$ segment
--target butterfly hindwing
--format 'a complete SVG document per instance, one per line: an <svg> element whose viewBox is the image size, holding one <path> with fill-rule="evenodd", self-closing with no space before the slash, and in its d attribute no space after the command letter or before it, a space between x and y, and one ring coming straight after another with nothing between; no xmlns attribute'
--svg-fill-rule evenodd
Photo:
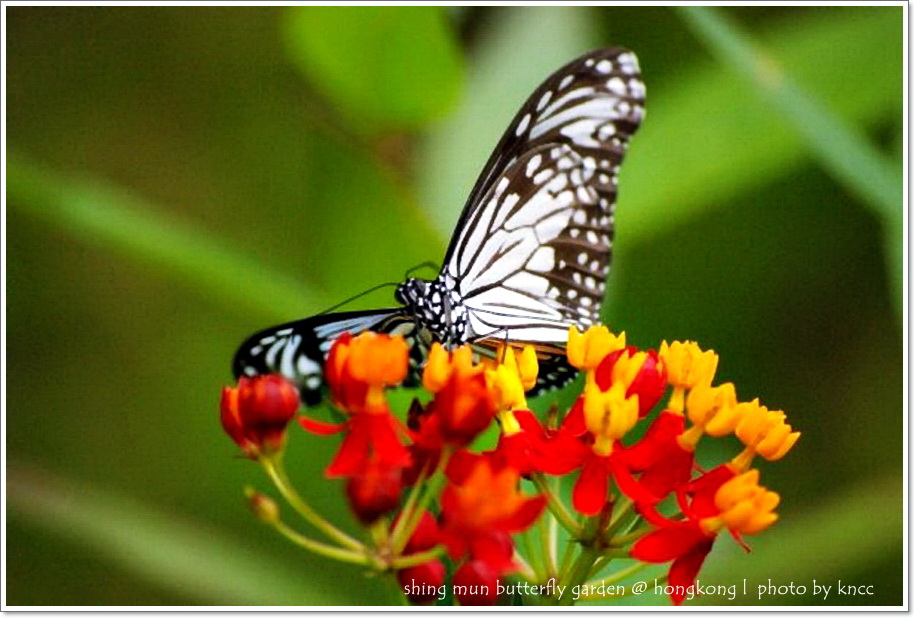
<svg viewBox="0 0 915 618"><path fill-rule="evenodd" d="M355 335L368 330L391 334L402 334L412 345L415 323L400 308L323 314L269 328L252 335L240 346L234 358L233 369L236 378L271 373L280 373L295 383L299 389L302 401L310 406L320 402L324 385L324 361L333 342L342 334L348 332ZM415 358L419 348L413 344L412 361L415 367L420 359Z"/></svg>

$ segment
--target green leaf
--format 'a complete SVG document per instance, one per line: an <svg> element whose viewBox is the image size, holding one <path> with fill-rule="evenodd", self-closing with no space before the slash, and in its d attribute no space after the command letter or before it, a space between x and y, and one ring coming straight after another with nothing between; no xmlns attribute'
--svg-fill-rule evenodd
<svg viewBox="0 0 915 618"><path fill-rule="evenodd" d="M680 7L680 13L717 58L751 83L760 97L772 103L791 124L810 150L835 178L863 197L881 217L892 216L901 209L902 181L901 170L892 165L886 156L876 150L856 126L848 124L808 93L778 66L764 50L755 48L753 43L736 25L721 12L708 7Z"/></svg>
<svg viewBox="0 0 915 618"><path fill-rule="evenodd" d="M315 585L294 569L270 556L242 546L237 540L221 537L219 532L171 513L164 513L120 495L81 485L72 479L57 479L13 464L7 471L7 496L11 514L20 521L50 530L68 542L86 547L144 580L205 605L273 605L291 603L307 605L336 605L349 603L346 586Z"/></svg>
<svg viewBox="0 0 915 618"><path fill-rule="evenodd" d="M795 168L809 155L806 146L780 114L757 97L748 95L748 88L717 67L698 63L694 68L685 70L674 83L654 85L649 67L643 67L648 88L647 116L622 168L618 224L620 245L634 244L672 229L688 218L713 209L743 193L760 188ZM901 55L886 54L886 48L901 50L901 15L893 10L824 10L783 22L760 39L791 74L843 118L868 125L898 115L901 95ZM868 87L856 89L849 97L848 82L850 75L868 75ZM854 53L826 54L824 50L853 49Z"/></svg>
<svg viewBox="0 0 915 618"><path fill-rule="evenodd" d="M287 12L284 33L290 55L315 88L352 122L369 132L417 128L445 114L455 100L461 85L462 63L460 52L442 7L311 7L295 7Z"/></svg>
<svg viewBox="0 0 915 618"><path fill-rule="evenodd" d="M87 243L109 248L140 262L154 265L170 275L212 295L243 314L252 311L273 319L300 314L304 307L318 307L328 304L323 294L256 264L207 233L161 211L127 192L94 180L58 175L13 153L7 157L7 197L10 210L23 212L66 230Z"/></svg>

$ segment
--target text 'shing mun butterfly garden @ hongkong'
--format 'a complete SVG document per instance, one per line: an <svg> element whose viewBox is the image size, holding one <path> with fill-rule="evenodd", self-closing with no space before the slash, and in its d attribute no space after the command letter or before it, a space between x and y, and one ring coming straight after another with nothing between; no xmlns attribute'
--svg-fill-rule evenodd
<svg viewBox="0 0 915 618"><path fill-rule="evenodd" d="M322 314L261 331L242 343L232 364L239 385L222 389L222 426L247 457L260 463L289 505L311 525L305 530L293 529L267 494L247 490L255 515L302 548L387 576L411 604L556 604L609 600L634 593L642 566L669 563L670 569L654 578L659 603L679 603L696 596L698 571L722 531L746 549L743 538L774 524L779 495L761 486L753 459L780 460L798 439L781 411L769 410L757 400L739 401L733 383L714 384L718 355L689 341L662 342L657 349L640 350L598 323L612 247L620 165L645 113L645 88L635 54L623 49L601 49L571 61L545 80L522 105L485 165L461 213L436 279L409 278L396 288L397 308ZM313 439L342 433L338 451L322 475L344 479L346 499L365 532L356 537L322 516L297 493L282 463L287 429L294 417ZM527 399L569 382L580 371L586 375L583 390L570 409L539 418L528 409ZM706 471L695 464L698 442L734 434L743 447L731 460ZM387 389L420 386L408 410L391 410ZM301 404L313 406L327 399L338 414L334 423L299 413ZM476 438L496 423L500 434L495 448L482 451ZM561 477L575 479L570 497L559 490Z"/></svg>

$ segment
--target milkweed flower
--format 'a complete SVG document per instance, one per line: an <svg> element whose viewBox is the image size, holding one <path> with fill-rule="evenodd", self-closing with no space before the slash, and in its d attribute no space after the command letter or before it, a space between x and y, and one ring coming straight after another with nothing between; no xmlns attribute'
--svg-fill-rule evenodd
<svg viewBox="0 0 915 618"><path fill-rule="evenodd" d="M462 605L492 605L520 571L528 583L539 576L530 561L516 547L512 536L529 529L548 509L584 549L577 559L606 560L622 554L647 563L667 563L671 602L681 604L720 534L725 531L746 549L743 537L760 533L777 522L778 494L763 487L752 464L758 455L771 462L785 457L800 437L781 410L769 410L757 400L740 401L734 383L715 384L719 356L693 342L663 342L657 351L626 345L625 336L598 325L583 332L571 328L566 360L586 374L583 388L566 415L556 410L543 420L528 408L528 392L538 383L539 363L533 346L500 346L481 358L469 344L451 349L436 343L431 346L419 380L427 394L411 401L404 425L391 410L387 392L407 379L408 349L402 338L372 333L339 336L327 357L326 372L332 403L346 416L341 423L327 423L301 414L297 421L312 434L343 433L343 441L324 474L345 479L345 496L358 521L372 528L372 543L347 556L391 572L408 600L414 604L440 603L449 573L453 600ZM256 458L282 447L285 428L298 406L293 385L275 377L224 390L221 414L224 428L247 455ZM744 447L731 459L705 472L696 466L696 454L702 443L733 434ZM568 507L584 517L576 520L544 477L576 474ZM269 498L251 501L262 519L280 528L279 511ZM480 451L478 437L495 424L500 429L495 448ZM597 564L572 567L580 579ZM341 533L335 535L347 549L356 542ZM537 494L521 488L526 481L535 483Z"/></svg>

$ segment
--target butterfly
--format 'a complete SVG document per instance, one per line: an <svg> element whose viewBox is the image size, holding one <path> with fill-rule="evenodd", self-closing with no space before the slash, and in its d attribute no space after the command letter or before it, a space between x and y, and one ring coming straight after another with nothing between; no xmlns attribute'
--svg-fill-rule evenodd
<svg viewBox="0 0 915 618"><path fill-rule="evenodd" d="M449 348L471 342L478 354L492 357L499 343L533 344L540 360L540 372L534 393L569 382L575 370L565 362L564 347L570 324L582 328L598 321L610 262L618 172L630 140L643 119L645 88L635 54L617 47L593 51L570 62L551 75L530 95L510 124L483 169L464 206L437 277L433 281L410 277L397 287L395 297L401 307L372 310L322 314L259 331L240 345L232 366L236 377L278 372L295 382L306 405L322 401L324 360L334 340L342 334L370 331L403 335L410 345L414 381L430 344L437 341Z"/></svg>

